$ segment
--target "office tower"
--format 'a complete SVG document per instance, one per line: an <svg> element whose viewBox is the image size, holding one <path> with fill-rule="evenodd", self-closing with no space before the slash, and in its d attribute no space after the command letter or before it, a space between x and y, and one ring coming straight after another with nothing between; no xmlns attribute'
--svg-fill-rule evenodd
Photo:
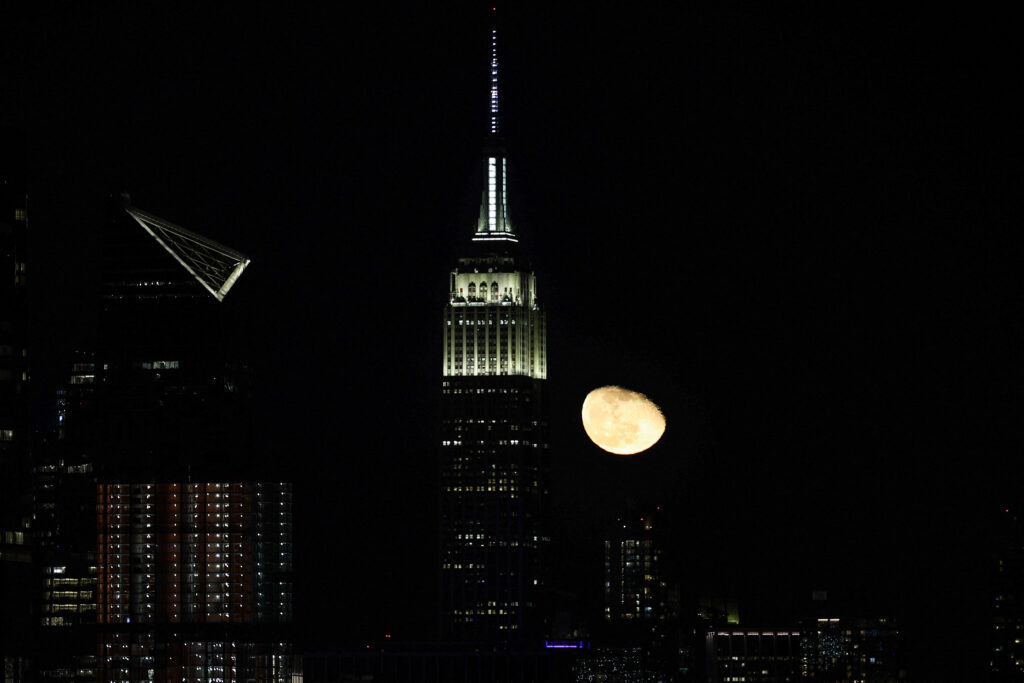
<svg viewBox="0 0 1024 683"><path fill-rule="evenodd" d="M239 466L250 470L253 462L250 438L250 372L244 361L236 356L240 312L225 298L250 260L238 252L139 209L124 198L111 201L103 232L103 254L98 348L96 352L94 461L101 480L125 482L193 478L200 480L237 480Z"/></svg>
<svg viewBox="0 0 1024 683"><path fill-rule="evenodd" d="M540 626L539 597L545 585L542 558L547 538L544 523L548 481L549 445L544 386L547 375L545 318L539 299L535 274L524 258L509 216L506 150L499 123L497 33L492 29L488 125L483 156L483 188L479 219L465 256L459 259L449 278L449 295L442 322L443 339L440 453L440 613L442 637L446 640L495 644L539 645Z"/></svg>
<svg viewBox="0 0 1024 683"><path fill-rule="evenodd" d="M224 299L249 261L240 253L134 207L124 196L110 202L103 237L98 343L95 351L75 354L68 383L59 391L55 442L41 454L34 472L42 574L39 603L40 634L53 646L39 653L37 668L41 679L145 681L160 680L283 680L291 675L291 485L254 483L261 473L251 439L248 371L232 341L238 315Z"/></svg>
<svg viewBox="0 0 1024 683"><path fill-rule="evenodd" d="M98 574L96 593L99 629L97 661L101 681L285 681L291 679L292 559L292 492L290 484L274 483L177 483L103 484L97 490Z"/></svg>
<svg viewBox="0 0 1024 683"><path fill-rule="evenodd" d="M20 131L3 128L0 132L0 605L0 664L6 681L21 681L27 673L29 640L31 580L31 541L30 432L28 414L29 350L26 288L28 235L26 169L27 158L24 136Z"/></svg>
<svg viewBox="0 0 1024 683"><path fill-rule="evenodd" d="M662 561L661 550L654 536L654 521L650 513L642 516L629 515L618 518L611 526L604 542L605 607L603 616L607 620L664 620L671 617L668 601L667 586L662 573Z"/></svg>
<svg viewBox="0 0 1024 683"><path fill-rule="evenodd" d="M47 645L36 660L35 675L39 681L93 681L96 676L95 645L96 597L96 519L95 515L96 477L89 454L88 430L95 420L90 420L96 367L89 353L76 351L65 380L56 391L54 421L37 443L33 467L33 534L37 576L34 621L36 640Z"/></svg>
<svg viewBox="0 0 1024 683"><path fill-rule="evenodd" d="M729 629L709 631L706 636L706 654L707 680L711 683L730 681L744 681L762 683L795 683L801 679L801 635L799 631L773 630Z"/></svg>

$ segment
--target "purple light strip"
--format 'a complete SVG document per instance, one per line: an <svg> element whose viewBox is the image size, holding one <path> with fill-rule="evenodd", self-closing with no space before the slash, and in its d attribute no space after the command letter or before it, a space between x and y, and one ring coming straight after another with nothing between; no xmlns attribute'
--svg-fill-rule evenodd
<svg viewBox="0 0 1024 683"><path fill-rule="evenodd" d="M550 649L583 649L585 645L584 641L569 641L555 640L551 641L545 640L545 648Z"/></svg>

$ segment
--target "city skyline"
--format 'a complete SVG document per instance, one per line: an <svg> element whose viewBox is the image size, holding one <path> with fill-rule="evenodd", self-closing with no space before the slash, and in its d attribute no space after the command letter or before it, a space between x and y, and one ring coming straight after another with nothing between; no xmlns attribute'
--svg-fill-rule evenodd
<svg viewBox="0 0 1024 683"><path fill-rule="evenodd" d="M571 11L522 5L509 11L504 101L509 112L511 210L528 242L548 307L552 388L553 496L562 515L563 586L584 564L600 577L599 529L609 508L662 502L682 542L665 553L695 581L723 581L766 614L819 587L864 604L893 605L907 634L938 620L945 603L966 620L974 609L954 586L979 577L981 507L1011 495L1019 444L1019 253L1008 231L1008 167L1000 141L1010 119L998 83L1009 71L1003 34L992 22L955 27L939 18L919 29L916 16L824 13L811 7L645 10L620 16L609 8ZM415 485L431 476L437 348L421 350L408 340L430 336L446 294L440 278L476 218L486 14L398 7L336 15L323 8L288 15L272 9L196 11L25 10L7 71L17 93L3 122L28 131L32 290L41 360L88 346L91 331L74 292L90 288L89 259L106 195L126 190L148 211L252 254L254 263L230 294L266 335L249 341L263 389L261 458L297 462L296 516L333 531L327 540L297 528L297 560L305 573L295 601L310 643L420 627L434 612L418 605L433 589L429 537L434 499ZM665 410L669 430L651 452L627 461L597 451L581 432L578 411L586 391L607 383L643 391ZM364 551L378 560L345 568L344 585L362 588L320 597L336 572L308 554L315 541L331 557ZM980 49L969 59L939 38L949 33ZM939 652L951 637L938 634L916 651ZM360 615L334 628L333 613ZM384 303L403 312L381 320ZM173 50L184 36L197 50Z"/></svg>

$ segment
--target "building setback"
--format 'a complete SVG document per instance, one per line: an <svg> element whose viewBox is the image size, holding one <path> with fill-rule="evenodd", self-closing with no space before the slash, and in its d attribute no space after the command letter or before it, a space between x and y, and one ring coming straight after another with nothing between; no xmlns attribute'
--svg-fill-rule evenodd
<svg viewBox="0 0 1024 683"><path fill-rule="evenodd" d="M443 640L467 643L540 645L539 597L545 586L542 556L547 538L544 525L547 490L549 450L545 381L547 377L545 316L539 301L535 274L523 257L508 214L507 159L504 139L500 136L496 31L492 30L489 99L490 115L483 157L484 184L479 219L466 256L459 259L449 278L449 294L442 321L443 343L440 448L440 628Z"/></svg>

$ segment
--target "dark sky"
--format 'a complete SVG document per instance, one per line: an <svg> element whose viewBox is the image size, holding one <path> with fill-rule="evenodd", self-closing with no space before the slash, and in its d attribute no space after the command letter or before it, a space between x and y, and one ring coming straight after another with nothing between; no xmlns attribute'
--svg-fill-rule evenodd
<svg viewBox="0 0 1024 683"><path fill-rule="evenodd" d="M511 215L535 264L549 320L555 503L563 583L591 598L602 525L622 508L664 505L669 554L687 591L737 594L751 619L767 622L821 587L848 611L896 615L907 629L915 679L956 681L974 678L984 614L985 525L991 511L1020 500L1022 341L1021 257L1011 200L1021 180L1011 17L795 2L597 7L518 3L501 13L501 86L510 156ZM398 2L375 8L336 5L117 3L100 9L82 3L12 10L4 43L2 124L23 128L28 138L34 308L40 337L37 377L67 348L88 346L98 229L107 192L129 190L137 206L252 255L253 262L225 304L246 311L261 384L260 441L298 486L299 618L305 644L325 648L386 632L413 639L433 623L435 424L445 278L472 231L479 199L489 10ZM605 383L643 391L664 408L669 430L654 450L618 460L589 445L577 421L585 392Z"/></svg>

